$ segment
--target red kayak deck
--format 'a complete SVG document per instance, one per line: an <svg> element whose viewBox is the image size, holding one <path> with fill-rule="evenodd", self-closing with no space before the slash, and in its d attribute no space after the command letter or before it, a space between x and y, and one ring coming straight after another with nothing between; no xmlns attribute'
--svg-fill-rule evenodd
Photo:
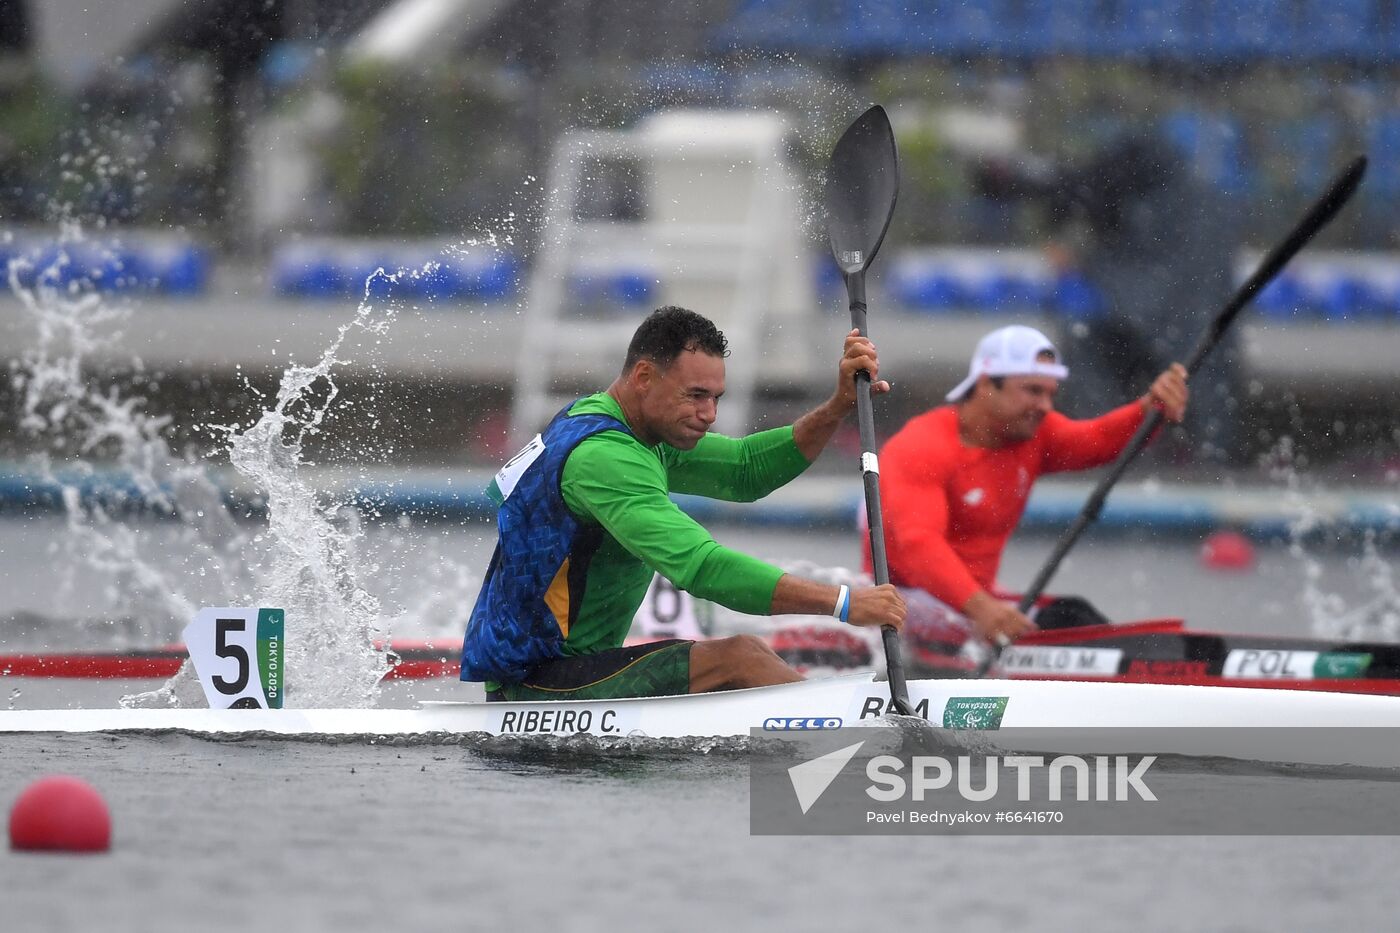
<svg viewBox="0 0 1400 933"><path fill-rule="evenodd" d="M1322 639L1204 632L1187 629L1181 619L1161 619L1104 626L1089 626L1037 632L1023 637L1005 651L990 676L1013 679L1084 680L1246 687L1400 695L1400 644L1332 641ZM909 645L910 676L971 676L977 668L973 660Z"/></svg>
<svg viewBox="0 0 1400 933"><path fill-rule="evenodd" d="M87 679L163 679L173 676L188 656L184 645L168 645L154 648L137 648L107 652L65 652L0 655L0 676ZM392 641L389 646L394 656L386 679L417 679L459 675L461 641Z"/></svg>
<svg viewBox="0 0 1400 933"><path fill-rule="evenodd" d="M1007 650L991 676L1014 679L1087 680L1269 688L1400 695L1400 644L1341 642L1310 638L1245 635L1188 630L1181 619L1161 619L1102 626L1089 626L1031 633ZM103 652L0 654L0 677L163 679L174 675L187 656L183 645ZM868 642L855 633L832 627L798 627L774 631L768 638L775 651L800 669L865 668L877 663ZM416 679L458 676L461 643L456 640L397 640L390 642L391 666L385 679ZM905 665L909 677L969 677L977 670L975 661L905 640Z"/></svg>

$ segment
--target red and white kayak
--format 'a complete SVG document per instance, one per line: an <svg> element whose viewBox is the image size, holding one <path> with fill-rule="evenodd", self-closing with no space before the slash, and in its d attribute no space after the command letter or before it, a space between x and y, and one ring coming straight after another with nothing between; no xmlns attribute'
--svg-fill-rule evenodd
<svg viewBox="0 0 1400 933"><path fill-rule="evenodd" d="M1061 629L1030 633L1005 650L990 675L1011 680L1061 680L1241 687L1400 695L1400 644L1334 641L1313 638L1232 634L1189 630L1179 618ZM104 652L45 652L0 656L0 677L163 679L174 675L187 656L182 644ZM779 627L763 635L777 653L799 669L814 673L869 671L879 663L869 640L851 628L833 625ZM460 641L454 640L396 640L390 643L391 665L385 679L455 678L459 673ZM976 671L976 661L957 653L955 646L910 637L904 640L906 671L915 678L968 678Z"/></svg>
<svg viewBox="0 0 1400 933"><path fill-rule="evenodd" d="M1105 682L925 679L908 682L910 697L921 717L950 732L970 729L1013 736L1014 747L1024 751L1173 754L1318 764L1400 767L1400 746L1387 729L1400 727L1400 698L1349 694ZM750 736L750 729L779 732L887 722L888 686L864 673L777 686L699 695L615 700L514 703L431 702L412 709L108 709L0 711L0 734L166 732L217 735L265 733L293 736L422 736L462 734L676 738Z"/></svg>
<svg viewBox="0 0 1400 933"><path fill-rule="evenodd" d="M1008 679L1059 680L1258 688L1400 695L1400 644L1338 641L1311 638L1232 634L1189 630L1180 619L1162 619L1120 624L1087 626L1035 632L1024 636L1004 650L989 675ZM817 627L776 630L769 639L775 650L793 664L834 670L871 665L869 646L837 629ZM910 676L966 678L975 675L977 661L957 652L958 646L908 636L903 640L905 664Z"/></svg>

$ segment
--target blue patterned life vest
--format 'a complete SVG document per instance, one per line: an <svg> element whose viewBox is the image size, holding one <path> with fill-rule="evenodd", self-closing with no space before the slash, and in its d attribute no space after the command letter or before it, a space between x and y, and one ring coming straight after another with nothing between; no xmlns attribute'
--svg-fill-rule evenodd
<svg viewBox="0 0 1400 933"><path fill-rule="evenodd" d="M632 434L626 424L611 416L593 413L569 416L564 409L496 475L491 491L500 501L497 516L498 541L465 633L460 680L519 683L532 668L543 661L562 656L565 633L577 616L589 563L604 537L602 526L580 523L565 504L561 490L562 474L567 459L578 443L598 433L612 429Z"/></svg>

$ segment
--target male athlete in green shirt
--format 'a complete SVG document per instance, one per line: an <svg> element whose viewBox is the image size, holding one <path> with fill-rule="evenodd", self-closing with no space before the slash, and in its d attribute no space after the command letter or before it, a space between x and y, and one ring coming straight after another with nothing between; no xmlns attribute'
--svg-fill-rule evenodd
<svg viewBox="0 0 1400 933"><path fill-rule="evenodd" d="M691 311L668 306L649 315L632 337L621 374L606 391L576 401L498 474L491 491L501 503L498 549L469 624L464 649L462 680L485 680L492 699L586 699L677 694L784 683L802 679L759 638L748 635L698 642L675 640L630 647L621 646L655 571L695 596L750 614L834 614L855 625L902 627L906 605L891 585L851 589L800 578L719 544L669 499L670 491L740 502L761 498L805 471L855 405L855 374L867 370L876 394L887 392L873 345L855 331L847 335L836 389L828 400L790 425L735 439L710 433L725 386L726 339L709 320Z"/></svg>

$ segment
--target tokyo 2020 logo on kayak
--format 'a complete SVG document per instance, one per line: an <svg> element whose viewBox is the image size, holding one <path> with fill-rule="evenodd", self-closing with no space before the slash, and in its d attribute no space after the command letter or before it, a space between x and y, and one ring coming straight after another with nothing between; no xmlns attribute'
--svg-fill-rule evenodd
<svg viewBox="0 0 1400 933"><path fill-rule="evenodd" d="M950 697L946 702L943 715L943 726L948 729L991 730L999 729L1009 698L1003 697Z"/></svg>

